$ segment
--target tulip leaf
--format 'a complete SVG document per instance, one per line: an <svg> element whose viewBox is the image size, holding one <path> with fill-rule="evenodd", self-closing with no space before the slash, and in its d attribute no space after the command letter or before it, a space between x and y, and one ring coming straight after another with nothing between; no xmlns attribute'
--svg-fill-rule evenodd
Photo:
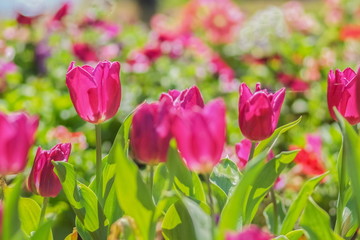
<svg viewBox="0 0 360 240"><path fill-rule="evenodd" d="M200 239L212 239L211 234L212 230L211 227L211 220L210 216L203 211L196 203L186 197L179 200L169 208L164 218L162 225L163 234L165 239L178 240L189 239L187 240Z"/></svg>
<svg viewBox="0 0 360 240"><path fill-rule="evenodd" d="M160 200L164 192L165 191L170 189L167 189L169 184L169 174L166 165L163 163L159 163L155 170L154 177L153 195L155 203L157 204Z"/></svg>
<svg viewBox="0 0 360 240"><path fill-rule="evenodd" d="M42 239L43 240L47 239L51 240L53 239L52 234L51 228L52 226L52 221L48 221L44 223L43 223L30 238L30 240L38 240Z"/></svg>
<svg viewBox="0 0 360 240"><path fill-rule="evenodd" d="M236 230L240 227L245 225L250 224L256 213L261 202L275 182L280 173L288 164L292 162L299 151L289 151L287 152L283 152L270 161L265 164L266 152L259 154L248 163L245 169L244 175L228 200L221 214L219 224L220 234L220 238L224 235L227 230Z"/></svg>
<svg viewBox="0 0 360 240"><path fill-rule="evenodd" d="M227 194L225 195L229 195L230 191L233 187L237 185L240 180L241 176L237 166L234 162L229 159L223 159L220 163L215 166L211 174L210 180L213 182L219 187Z"/></svg>
<svg viewBox="0 0 360 240"><path fill-rule="evenodd" d="M300 191L298 195L289 208L281 227L280 234L286 234L291 231L294 227L298 219L300 218L301 214L305 207L307 202L308 197L312 194L315 188L328 173L326 173L312 178L307 181L303 186Z"/></svg>
<svg viewBox="0 0 360 240"><path fill-rule="evenodd" d="M21 188L24 178L23 174L19 174L15 179L14 183L4 189L3 222L2 229L3 231L2 240L11 240L22 239L22 233L23 232L19 231L20 227L20 223L18 215L18 205L20 197L21 192Z"/></svg>
<svg viewBox="0 0 360 240"><path fill-rule="evenodd" d="M277 140L282 134L294 127L300 122L302 117L299 117L298 119L292 122L282 126L276 129L272 135L268 138L260 142L257 146L254 153L254 157L266 150L268 152L270 151Z"/></svg>
<svg viewBox="0 0 360 240"><path fill-rule="evenodd" d="M170 146L168 155L168 159L166 163L171 177L176 188L178 190L190 198L195 199L201 202L206 202L206 198L205 193L200 180L197 174L189 170L185 165L180 156L178 152L175 148L171 147Z"/></svg>
<svg viewBox="0 0 360 240"><path fill-rule="evenodd" d="M275 217L274 212L274 207L273 203L271 203L264 209L263 214L264 214L267 225L269 227L270 231L276 235L278 234L277 230L275 226L275 222L274 221ZM278 221L276 222L280 223L282 222L285 216L285 212L284 207L281 201L277 201Z"/></svg>
<svg viewBox="0 0 360 240"><path fill-rule="evenodd" d="M41 209L38 203L32 199L28 198L20 198L19 203L19 209L18 207L20 221L21 223L21 228L24 234L28 237L30 237L31 233L37 230L39 224L40 216Z"/></svg>
<svg viewBox="0 0 360 240"><path fill-rule="evenodd" d="M343 118L339 112L335 109L336 116L339 121L342 130L343 136L343 150L342 155L343 163L345 162L342 167L345 167L350 180L352 191L353 196L356 204L356 214L358 218L358 223L360 223L360 177L359 173L360 165L360 147L359 149L360 138L355 131L351 125Z"/></svg>
<svg viewBox="0 0 360 240"><path fill-rule="evenodd" d="M286 234L286 237L290 240L299 240L303 238L301 237L303 237L305 233L304 230L300 229L296 230L290 232Z"/></svg>
<svg viewBox="0 0 360 240"><path fill-rule="evenodd" d="M84 227L90 234L94 239L101 239L106 238L109 223L105 216L102 208L94 192L90 188L83 184L76 181L75 171L72 165L66 162L54 161L52 162L55 167L55 171L59 178L63 187L64 192L66 196L76 215L84 226Z"/></svg>
<svg viewBox="0 0 360 240"><path fill-rule="evenodd" d="M309 198L301 218L300 221L300 225L306 232L309 236L309 239L319 239L334 240L338 240L343 239L336 234L335 234L331 228L329 215L321 208L310 198Z"/></svg>
<svg viewBox="0 0 360 240"><path fill-rule="evenodd" d="M122 126L119 130L116 137L108 158L115 160L116 164L115 184L117 199L125 215L132 217L135 221L138 228L143 239L153 239L155 232L155 224L153 220L155 212L155 206L148 186L144 182L137 166L132 160L127 157L128 135L132 117L128 117L124 122Z"/></svg>

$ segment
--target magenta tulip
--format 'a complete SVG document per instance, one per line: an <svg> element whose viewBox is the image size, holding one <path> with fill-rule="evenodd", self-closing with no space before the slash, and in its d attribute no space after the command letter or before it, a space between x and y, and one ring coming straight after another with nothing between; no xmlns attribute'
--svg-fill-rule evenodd
<svg viewBox="0 0 360 240"><path fill-rule="evenodd" d="M263 231L254 225L251 225L241 232L235 233L227 233L225 239L228 240L271 240L272 238L272 236L268 233Z"/></svg>
<svg viewBox="0 0 360 240"><path fill-rule="evenodd" d="M170 107L167 103L163 102L150 103L152 104L144 103L138 107L133 117L130 135L130 140L131 150L134 158L140 162L148 164L156 164L160 162L165 162L167 158L167 153L169 146L169 142L171 138L170 119L169 111Z"/></svg>
<svg viewBox="0 0 360 240"><path fill-rule="evenodd" d="M4 175L15 174L22 172L26 166L27 162L27 158L29 150L32 145L34 141L34 135L37 129L39 121L37 117L30 117L24 113L16 113L8 115L0 112L0 175Z"/></svg>
<svg viewBox="0 0 360 240"><path fill-rule="evenodd" d="M54 167L51 161L58 161L67 162L71 151L71 143L56 144L52 149L48 150L43 150L40 146L38 149L35 158L32 170L28 179L28 189L35 194L40 195L44 197L55 197L58 195L62 188L60 181L57 176L54 172Z"/></svg>
<svg viewBox="0 0 360 240"><path fill-rule="evenodd" d="M75 65L74 61L70 65L66 77L66 81L70 94L71 99L79 116L85 121L96 124L103 122L113 117L117 112L120 105L121 97L121 88L119 72L120 70L120 64L116 62L103 61L98 63L95 68L87 65L81 67Z"/></svg>
<svg viewBox="0 0 360 240"><path fill-rule="evenodd" d="M252 141L260 141L270 137L276 128L280 114L281 108L284 101L285 95L285 88L280 89L280 90L273 94L272 93L268 93L266 89L261 89L259 82L256 86L256 90L253 94L244 82L240 87L239 112L239 125L243 135L247 138Z"/></svg>
<svg viewBox="0 0 360 240"><path fill-rule="evenodd" d="M329 111L332 118L336 121L336 117L333 108L334 106L340 113L350 124L354 125L360 122L360 109L358 109L360 105L357 100L359 93L357 93L357 84L359 85L360 78L351 68L347 68L342 73L338 68L335 72L331 70L328 75L328 83L327 98Z"/></svg>
<svg viewBox="0 0 360 240"><path fill-rule="evenodd" d="M186 109L184 110L190 109L194 106L198 106L202 108L204 107L204 103L203 98L197 86L191 86L193 87L184 90L180 92L181 91L175 90L169 90L168 93L162 93L160 97L160 101L166 101L172 104L175 108L179 109Z"/></svg>
<svg viewBox="0 0 360 240"><path fill-rule="evenodd" d="M178 148L183 159L184 159L185 163L190 170L200 173L207 173L211 172L214 166L220 161L224 146L225 140L226 125L225 114L225 105L222 99L218 99L210 102L202 109L199 107L195 107L190 111L185 111L180 114L175 115L172 126L172 131L177 143Z"/></svg>

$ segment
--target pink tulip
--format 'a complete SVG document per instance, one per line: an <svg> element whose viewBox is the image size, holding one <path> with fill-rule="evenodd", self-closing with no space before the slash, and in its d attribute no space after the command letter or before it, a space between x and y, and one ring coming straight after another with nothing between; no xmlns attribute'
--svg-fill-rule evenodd
<svg viewBox="0 0 360 240"><path fill-rule="evenodd" d="M132 153L135 159L143 163L150 164L156 164L160 162L165 162L167 158L167 153L171 137L170 120L170 116L169 112L170 106L164 102L157 103L143 103L136 111L133 118L130 136L130 142Z"/></svg>
<svg viewBox="0 0 360 240"><path fill-rule="evenodd" d="M187 110L193 108L194 106L198 106L202 108L204 107L204 103L203 98L200 91L197 86L191 86L193 87L184 90L180 92L181 91L175 90L169 90L168 93L162 93L160 97L160 101L164 101L168 102L174 106L175 108L179 109L179 108Z"/></svg>
<svg viewBox="0 0 360 240"><path fill-rule="evenodd" d="M40 195L44 197L55 197L58 195L62 188L60 181L57 176L53 171L54 167L51 161L58 161L67 162L71 151L71 143L56 144L52 149L48 150L43 150L40 146L38 149L35 157L34 164L27 182L29 190L34 193Z"/></svg>
<svg viewBox="0 0 360 240"><path fill-rule="evenodd" d="M210 102L202 109L199 107L195 107L190 111L185 111L180 114L175 115L172 126L172 130L173 134L176 139L179 151L185 162L185 163L190 170L200 173L209 173L220 160L224 148L226 127L225 114L225 105L222 99L218 99Z"/></svg>
<svg viewBox="0 0 360 240"><path fill-rule="evenodd" d="M66 77L66 81L70 94L71 99L79 116L84 120L96 124L103 122L113 117L117 112L120 105L121 97L121 88L119 72L120 70L120 64L116 62L103 61L98 63L96 67L92 68L91 66L85 65L81 67L75 67L74 61L70 65Z"/></svg>
<svg viewBox="0 0 360 240"><path fill-rule="evenodd" d="M226 240L271 240L272 238L272 236L268 233L263 231L254 225L252 225L250 226L241 232L235 233L227 233L226 236Z"/></svg>
<svg viewBox="0 0 360 240"><path fill-rule="evenodd" d="M340 113L350 124L354 125L360 122L360 113L358 107L358 103L357 98L360 93L357 93L357 84L360 84L360 78L351 68L347 68L342 73L338 68L335 72L331 70L328 75L328 85L327 94L328 106L331 117L336 121L336 117L333 108L335 106Z"/></svg>
<svg viewBox="0 0 360 240"><path fill-rule="evenodd" d="M18 113L7 115L0 112L0 175L16 174L23 171L26 166L27 162L27 158L29 150L34 141L34 135L38 126L38 121L37 117L30 117L24 113Z"/></svg>
<svg viewBox="0 0 360 240"><path fill-rule="evenodd" d="M280 114L281 109L285 96L285 88L280 89L279 91L273 94L272 93L268 93L266 89L261 89L259 82L256 86L256 90L253 94L244 82L240 87L239 112L239 125L243 135L247 138L252 141L260 141L270 137L276 128Z"/></svg>
<svg viewBox="0 0 360 240"><path fill-rule="evenodd" d="M235 151L239 161L238 162L237 164L240 169L244 168L246 165L248 163L251 149L251 141L247 139L243 139L243 140L235 145Z"/></svg>

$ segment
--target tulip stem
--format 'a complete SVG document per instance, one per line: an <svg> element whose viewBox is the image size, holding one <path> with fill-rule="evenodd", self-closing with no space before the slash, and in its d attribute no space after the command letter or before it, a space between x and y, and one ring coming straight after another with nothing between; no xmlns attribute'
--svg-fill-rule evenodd
<svg viewBox="0 0 360 240"><path fill-rule="evenodd" d="M149 179L149 183L151 196L153 196L153 189L154 173L154 166L152 165L148 166L150 167L149 172L150 172Z"/></svg>
<svg viewBox="0 0 360 240"><path fill-rule="evenodd" d="M39 227L40 227L44 220L45 215L46 211L49 201L49 197L44 197L42 205L40 217L39 222Z"/></svg>
<svg viewBox="0 0 360 240"><path fill-rule="evenodd" d="M249 161L253 158L256 146L256 142L252 141L251 142L251 147L248 161Z"/></svg>
<svg viewBox="0 0 360 240"><path fill-rule="evenodd" d="M102 153L102 149L101 130L101 126L100 124L96 124L95 126L96 138L96 183L98 195L98 197L101 203L102 195Z"/></svg>
<svg viewBox="0 0 360 240"><path fill-rule="evenodd" d="M213 200L211 187L210 174L206 174L205 177L208 189L208 193L209 203L211 219L212 229L212 239L214 239L215 220L215 218L214 204Z"/></svg>
<svg viewBox="0 0 360 240"><path fill-rule="evenodd" d="M4 198L4 190L7 186L5 176L0 175L0 200Z"/></svg>
<svg viewBox="0 0 360 240"><path fill-rule="evenodd" d="M270 192L271 200L273 205L274 219L274 228L273 233L276 234L277 234L278 228L278 211L276 197L274 189L274 187L271 187Z"/></svg>

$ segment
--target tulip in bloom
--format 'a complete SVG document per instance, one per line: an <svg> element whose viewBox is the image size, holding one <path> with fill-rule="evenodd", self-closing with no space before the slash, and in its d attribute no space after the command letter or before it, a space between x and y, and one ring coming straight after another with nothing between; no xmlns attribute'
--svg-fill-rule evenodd
<svg viewBox="0 0 360 240"><path fill-rule="evenodd" d="M160 97L160 101L165 101L171 104L177 109L182 109L186 110L191 109L195 106L201 107L202 108L204 107L204 103L203 98L200 91L197 86L192 86L191 88L183 90L184 91L173 90L169 90L168 93L162 93Z"/></svg>
<svg viewBox="0 0 360 240"><path fill-rule="evenodd" d="M34 141L34 135L37 129L39 121L37 117L30 117L24 113L16 113L7 115L0 112L0 175L4 175L15 174L22 172L26 166L27 162L27 158L29 150Z"/></svg>
<svg viewBox="0 0 360 240"><path fill-rule="evenodd" d="M121 97L121 88L119 72L120 70L120 64L116 62L103 61L98 63L95 69L87 65L81 66L75 66L74 61L70 65L66 77L66 81L70 94L71 99L79 116L84 120L96 124L103 122L113 117L117 112L120 105Z"/></svg>
<svg viewBox="0 0 360 240"><path fill-rule="evenodd" d="M340 113L350 124L354 125L360 122L360 113L358 107L359 104L357 100L358 95L360 95L357 91L357 84L360 84L360 77L350 68L346 68L343 72L337 69L335 72L331 70L328 76L328 81L327 98L329 111L332 118L336 121L336 117L333 108L335 106Z"/></svg>
<svg viewBox="0 0 360 240"><path fill-rule="evenodd" d="M54 167L51 161L60 161L67 162L71 151L71 144L67 143L63 144L59 144L55 145L52 149L48 150L43 150L40 146L38 149L35 157L34 164L28 179L28 187L30 191L36 194L40 195L44 197L55 197L58 195L62 188L60 181L57 176L53 171Z"/></svg>
<svg viewBox="0 0 360 240"><path fill-rule="evenodd" d="M280 90L273 94L272 93L268 93L266 89L261 89L259 82L256 86L256 90L253 94L244 82L240 87L239 112L239 125L243 135L247 138L252 141L260 141L270 137L276 128L280 114L281 109L285 96L285 88L280 89Z"/></svg>
<svg viewBox="0 0 360 240"><path fill-rule="evenodd" d="M160 162L165 162L167 158L167 153L169 146L169 142L171 138L170 119L169 111L170 107L166 102L157 102L152 104L144 103L136 110L133 118L130 136L130 143L133 156L139 161L148 164L156 164Z"/></svg>
<svg viewBox="0 0 360 240"><path fill-rule="evenodd" d="M254 225L252 225L250 226L241 232L237 233L228 233L226 236L226 240L271 240L272 238L272 236L268 233L263 231Z"/></svg>
<svg viewBox="0 0 360 240"><path fill-rule="evenodd" d="M200 173L209 173L220 160L224 148L226 127L225 112L225 105L222 99L218 99L210 102L202 109L198 107L194 107L191 111L185 111L180 114L175 115L172 126L172 131L177 143L179 151L185 162L185 163L190 170Z"/></svg>

